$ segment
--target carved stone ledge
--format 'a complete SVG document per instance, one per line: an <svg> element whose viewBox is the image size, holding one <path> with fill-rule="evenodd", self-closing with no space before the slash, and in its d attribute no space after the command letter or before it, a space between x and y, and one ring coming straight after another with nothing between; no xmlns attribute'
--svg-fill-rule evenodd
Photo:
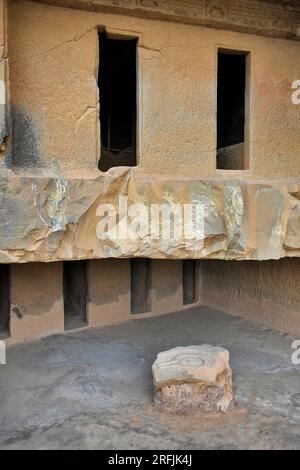
<svg viewBox="0 0 300 470"><path fill-rule="evenodd" d="M300 257L300 179L225 179L216 177L206 178L154 178L150 176L139 176L134 168L119 167L89 179L70 178L60 174L42 177L28 174L17 174L10 170L2 171L0 177L0 263L14 263L56 261L74 259L129 258L134 257L160 259L193 259L264 260L288 257ZM151 238L151 230L132 236L124 232L124 222L127 212L119 198L124 196L128 208L142 200L147 212L142 213L140 227L146 227L151 221L151 205L168 204L183 208L185 204L200 203L205 217L200 239L186 238L184 231L178 236L163 236L162 225L155 236ZM109 222L114 230L109 238L100 236L106 231L97 225L105 218L97 209L108 205L116 209Z"/></svg>
<svg viewBox="0 0 300 470"><path fill-rule="evenodd" d="M111 11L123 14L129 13L138 16L144 16L152 18L157 18L186 23L190 23L268 36L288 38L300 40L300 7L295 7L296 3L292 1L287 2L254 0L132 0L32 0L41 3L46 3L54 5L93 11Z"/></svg>

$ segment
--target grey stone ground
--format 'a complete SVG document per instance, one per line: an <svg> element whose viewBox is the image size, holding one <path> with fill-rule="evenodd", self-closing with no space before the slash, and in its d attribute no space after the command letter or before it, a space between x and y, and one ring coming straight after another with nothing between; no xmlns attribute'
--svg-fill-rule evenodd
<svg viewBox="0 0 300 470"><path fill-rule="evenodd" d="M291 360L293 338L205 308L198 308L190 311L172 314L164 317L140 320L105 329L89 330L52 337L34 343L16 346L8 350L8 365L0 367L0 449L208 449L300 449L300 366L293 366ZM222 346L230 350L237 406L229 415L197 416L191 417L170 415L156 411L152 406L152 387L151 366L158 352L179 345L200 344L204 342Z"/></svg>

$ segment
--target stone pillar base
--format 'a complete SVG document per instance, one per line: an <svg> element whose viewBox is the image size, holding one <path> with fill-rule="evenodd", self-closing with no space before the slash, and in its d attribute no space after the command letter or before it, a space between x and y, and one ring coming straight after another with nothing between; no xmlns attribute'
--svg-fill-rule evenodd
<svg viewBox="0 0 300 470"><path fill-rule="evenodd" d="M232 387L232 372L229 363L229 352L221 348L208 345L197 346L179 347L159 354L153 366L153 375L155 388L154 403L158 408L181 414L201 412L205 413L217 411L222 412L227 412L233 400Z"/></svg>

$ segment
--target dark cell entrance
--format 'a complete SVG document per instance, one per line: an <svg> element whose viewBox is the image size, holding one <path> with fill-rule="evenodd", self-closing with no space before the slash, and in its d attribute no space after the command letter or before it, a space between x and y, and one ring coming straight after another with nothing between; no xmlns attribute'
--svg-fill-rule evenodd
<svg viewBox="0 0 300 470"><path fill-rule="evenodd" d="M151 281L151 261L148 259L132 259L131 262L131 314L139 314L149 312L151 309L150 291Z"/></svg>
<svg viewBox="0 0 300 470"><path fill-rule="evenodd" d="M10 266L6 265L0 264L0 337L4 336L8 336L9 332L10 303Z"/></svg>
<svg viewBox="0 0 300 470"><path fill-rule="evenodd" d="M64 302L65 328L66 330L78 328L84 326L86 323L86 313L88 289L87 286L87 265L86 261L77 261L71 262L64 262L63 282Z"/></svg>
<svg viewBox="0 0 300 470"><path fill-rule="evenodd" d="M196 284L196 270L197 264L196 260L184 260L183 263L183 304L186 305L190 304L195 303L197 299Z"/></svg>
<svg viewBox="0 0 300 470"><path fill-rule="evenodd" d="M137 109L137 80L136 61L137 39L130 39L126 38L118 39L109 38L106 33L99 34L100 48L100 62L99 79L100 101L101 141L101 156L99 164L99 169L106 172L110 167L123 166L136 166L136 131Z"/></svg>
<svg viewBox="0 0 300 470"><path fill-rule="evenodd" d="M218 101L217 110L217 169L241 170L245 168L245 151L244 147L245 137L245 105L246 83L246 61L247 55L244 53L238 53L219 51L218 56L218 88L217 97Z"/></svg>

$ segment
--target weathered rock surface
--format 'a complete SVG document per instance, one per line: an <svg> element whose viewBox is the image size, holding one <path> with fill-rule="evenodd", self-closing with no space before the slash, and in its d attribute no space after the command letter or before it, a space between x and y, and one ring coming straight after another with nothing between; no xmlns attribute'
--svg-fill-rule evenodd
<svg viewBox="0 0 300 470"><path fill-rule="evenodd" d="M5 170L0 175L0 263L5 263L83 259L144 257L176 259L193 258L235 259L252 259L256 260L277 259L287 256L300 256L300 180L268 180L209 178L175 178L140 176L136 169L116 168L92 178L74 178L57 175L38 177ZM99 239L97 235L97 226L100 220L97 209L100 204L111 204L116 208L118 217L112 222L117 230L122 222L120 215L119 196L126 196L129 205L142 202L147 208L148 214L144 215L144 222L150 222L151 204L178 204L201 203L205 210L204 237L201 243L179 239L163 239L161 235L155 240L142 231L134 238Z"/></svg>
<svg viewBox="0 0 300 470"><path fill-rule="evenodd" d="M171 411L181 413L195 412L199 411L206 412L217 411L226 412L233 400L232 389L232 372L229 363L229 352L222 348L209 345L178 347L171 350L160 353L154 363L152 368L155 391L154 404L159 407Z"/></svg>
<svg viewBox="0 0 300 470"><path fill-rule="evenodd" d="M300 23L300 14L297 0L274 1L252 0L247 0L246 4L243 0L217 2L200 0L190 0L183 5L181 0L166 1L132 0L38 0L33 0L56 5L69 6L86 10L102 11L104 9L110 11L119 8L130 13L141 15L145 14L149 17L199 24L261 34L269 36L299 38L297 27ZM288 6L288 12L283 8Z"/></svg>
<svg viewBox="0 0 300 470"><path fill-rule="evenodd" d="M200 24L252 31L298 38L299 11L290 9L287 16L282 15L282 8L251 1L251 7L240 8L237 3L205 7L195 0L183 9L177 6L183 2L157 2L97 0L93 2L72 0L48 1L52 3L91 9L87 12L52 7L31 2L7 2L8 14L4 16L3 1L0 1L0 18L7 19L0 28L1 45L6 43L7 30L9 34L9 51L2 47L0 53L2 60L0 79L6 79L3 103L0 112L0 138L4 143L0 160L0 263L9 263L82 259L146 257L173 259L198 258L266 260L300 255L300 179L294 178L300 165L297 107L292 105L290 99L290 82L299 70L298 41L272 41L228 32L222 41L237 49L243 46L258 58L253 64L254 88L251 118L251 173L231 173L215 176L216 79L215 56L210 44L220 44L220 32L207 28L186 27L186 19ZM99 24L114 31L139 34L138 54L143 76L139 99L140 112L139 168L118 168L102 174L96 170L100 154L99 93L96 72L99 66ZM141 226L148 221L152 204L202 204L205 210L205 222L203 238L200 243L187 242L182 236L175 240L149 237L146 229L133 238L98 239L97 234L99 219L97 209L100 204L110 204L117 208L116 220L111 225L118 230L123 221L119 205L119 196L128 197L128 204L141 203L147 207ZM140 19L141 14L183 21L184 25ZM265 77L272 74L272 93L265 93ZM112 14L121 8L130 10L130 16ZM270 115L279 117L264 131ZM182 36L189 54L182 52ZM7 139L11 122L13 134Z"/></svg>

